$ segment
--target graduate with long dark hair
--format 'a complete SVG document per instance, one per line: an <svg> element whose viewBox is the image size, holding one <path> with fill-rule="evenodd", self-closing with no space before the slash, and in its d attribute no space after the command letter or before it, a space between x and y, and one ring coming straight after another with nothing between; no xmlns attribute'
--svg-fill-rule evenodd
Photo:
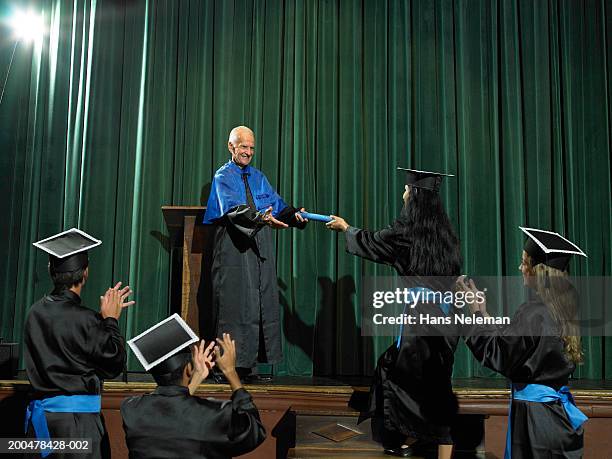
<svg viewBox="0 0 612 459"><path fill-rule="evenodd" d="M452 454L451 424L457 411L457 402L452 390L451 376L458 337L438 334L432 336L404 333L379 357L371 389L369 410L362 414L362 418L372 417L373 438L382 443L386 454L408 457L414 452L408 437L438 446L438 458L449 458ZM351 227L342 217L332 216L334 220L326 225L331 229L345 233L347 252L372 261L393 266L400 275L421 278L419 287L434 291L450 289L461 269L462 262L459 243L438 193L444 174L402 169L406 174L406 183L403 198L404 204L399 217L388 227L375 232Z"/></svg>
<svg viewBox="0 0 612 459"><path fill-rule="evenodd" d="M509 325L502 328L484 324L468 326L464 331L467 345L481 364L509 378L512 383L512 397L509 416L505 459L581 458L583 453L583 424L588 418L577 409L567 386L569 378L582 359L580 332L577 321L578 307L578 293L568 277L568 265L572 255L587 256L577 246L557 233L529 228L521 228L528 237L519 266L524 284L533 294L531 299L520 306ZM486 300L469 304L473 315L487 317ZM456 282L460 290L478 293L475 283L462 277Z"/></svg>

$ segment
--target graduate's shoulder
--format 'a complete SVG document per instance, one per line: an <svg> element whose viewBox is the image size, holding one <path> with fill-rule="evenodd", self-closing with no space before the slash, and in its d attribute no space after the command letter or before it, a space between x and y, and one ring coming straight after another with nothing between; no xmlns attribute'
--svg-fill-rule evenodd
<svg viewBox="0 0 612 459"><path fill-rule="evenodd" d="M120 410L122 414L131 410L138 408L139 405L144 397L146 397L150 394L143 394L139 395L136 395L124 398L120 405Z"/></svg>
<svg viewBox="0 0 612 459"><path fill-rule="evenodd" d="M218 168L214 175L214 179L215 178L221 177L230 173L234 170L231 166L231 161L229 161L224 164Z"/></svg>
<svg viewBox="0 0 612 459"><path fill-rule="evenodd" d="M151 393L136 395L128 397L123 400L120 405L120 411L124 416L129 414L137 410L147 408L155 405L157 400L161 398L168 399L168 397L158 395L156 392L151 392Z"/></svg>
<svg viewBox="0 0 612 459"><path fill-rule="evenodd" d="M102 320L99 313L87 307L82 303L75 302L70 300L58 298L51 295L46 295L33 304L28 311L29 317L43 316L48 317L53 319L64 320L78 319L80 321L93 321Z"/></svg>
<svg viewBox="0 0 612 459"><path fill-rule="evenodd" d="M518 325L520 325L532 331L538 331L543 332L544 329L549 330L556 329L557 325L552 315L548 306L539 299L537 298L527 301L520 305L515 315L513 322L516 321Z"/></svg>
<svg viewBox="0 0 612 459"><path fill-rule="evenodd" d="M188 395L186 394L162 395L156 391L146 394L137 395L125 398L121 403L120 410L124 417L141 410L149 410L166 409L170 406L184 410L195 410L198 412L202 411L206 413L215 412L231 402L223 400L219 400Z"/></svg>
<svg viewBox="0 0 612 459"><path fill-rule="evenodd" d="M47 310L46 306L48 302L48 296L44 296L32 304L28 310L28 316L33 316L40 312L43 312Z"/></svg>
<svg viewBox="0 0 612 459"><path fill-rule="evenodd" d="M85 323L97 323L103 320L103 318L99 312L92 309L84 304L78 305L74 304L67 308L66 309L66 314L82 321Z"/></svg>
<svg viewBox="0 0 612 459"><path fill-rule="evenodd" d="M517 311L517 315L518 314L533 318L536 317L549 317L550 313L548 308L543 302L536 298L537 299L532 299L525 302L520 305Z"/></svg>
<svg viewBox="0 0 612 459"><path fill-rule="evenodd" d="M76 333L91 336L92 329L98 329L103 326L106 328L113 325L117 328L118 326L117 321L113 318L104 319L98 310L96 311L83 304L72 304L67 307L63 308L60 314L59 313L56 320L60 320L64 323L70 323L72 327L67 327Z"/></svg>

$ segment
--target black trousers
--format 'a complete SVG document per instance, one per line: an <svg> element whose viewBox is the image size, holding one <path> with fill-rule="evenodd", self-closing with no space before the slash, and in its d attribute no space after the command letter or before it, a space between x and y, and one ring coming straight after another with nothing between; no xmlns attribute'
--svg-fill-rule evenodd
<svg viewBox="0 0 612 459"><path fill-rule="evenodd" d="M62 438L65 439L88 439L91 443L91 454L69 454L53 453L47 457L50 459L56 457L76 459L90 458L101 459L110 459L111 455L109 438L105 425L103 417L101 413L54 413L46 412L45 415L51 440ZM31 421L28 427L27 437L32 439L36 437ZM40 459L41 454L28 454L23 457Z"/></svg>

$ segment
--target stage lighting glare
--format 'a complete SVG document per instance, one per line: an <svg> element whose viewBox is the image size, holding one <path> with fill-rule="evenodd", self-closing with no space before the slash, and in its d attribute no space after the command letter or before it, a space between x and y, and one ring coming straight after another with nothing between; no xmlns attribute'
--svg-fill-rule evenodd
<svg viewBox="0 0 612 459"><path fill-rule="evenodd" d="M36 41L42 38L44 26L42 18L40 15L30 10L26 11L16 11L13 16L11 22L16 39L27 42Z"/></svg>

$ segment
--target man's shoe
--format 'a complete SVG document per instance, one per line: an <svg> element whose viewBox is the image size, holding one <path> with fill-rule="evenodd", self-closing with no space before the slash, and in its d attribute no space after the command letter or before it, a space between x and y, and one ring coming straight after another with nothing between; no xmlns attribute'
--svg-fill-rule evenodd
<svg viewBox="0 0 612 459"><path fill-rule="evenodd" d="M225 376L221 373L216 372L212 372L211 376L214 383L219 384L228 384L228 381Z"/></svg>
<svg viewBox="0 0 612 459"><path fill-rule="evenodd" d="M413 448L410 446L404 446L406 445L395 448L388 448L384 449L384 453L388 455L390 455L398 457L409 457L413 455Z"/></svg>
<svg viewBox="0 0 612 459"><path fill-rule="evenodd" d="M243 378L242 379L244 383L249 384L262 384L269 383L273 381L273 376L269 375L249 374Z"/></svg>

